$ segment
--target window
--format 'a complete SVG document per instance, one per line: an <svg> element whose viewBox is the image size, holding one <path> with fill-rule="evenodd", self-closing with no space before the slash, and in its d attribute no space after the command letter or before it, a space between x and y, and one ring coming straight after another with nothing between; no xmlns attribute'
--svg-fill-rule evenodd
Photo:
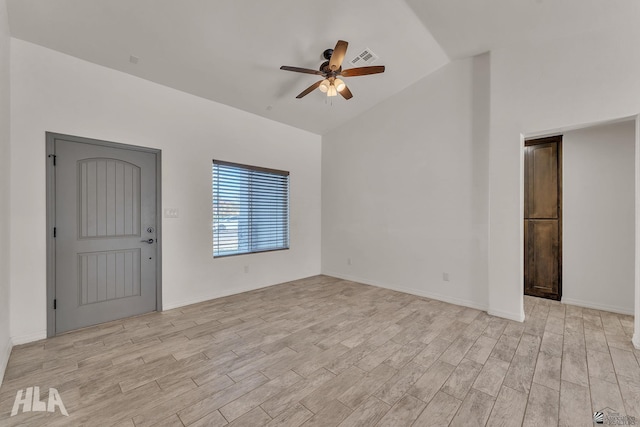
<svg viewBox="0 0 640 427"><path fill-rule="evenodd" d="M213 253L214 257L278 250L289 248L289 172L213 160Z"/></svg>

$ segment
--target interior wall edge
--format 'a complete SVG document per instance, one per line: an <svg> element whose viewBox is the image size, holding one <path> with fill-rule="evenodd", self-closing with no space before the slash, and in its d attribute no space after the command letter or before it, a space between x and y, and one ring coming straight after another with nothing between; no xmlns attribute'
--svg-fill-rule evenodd
<svg viewBox="0 0 640 427"><path fill-rule="evenodd" d="M11 185L11 101L11 41L6 0L0 0L0 155L5 161L0 172L0 318L0 384L2 384L12 347L10 330L11 324L11 253L10 235L11 217L10 199L12 190Z"/></svg>
<svg viewBox="0 0 640 427"><path fill-rule="evenodd" d="M13 345L12 339L9 337L4 345L3 344L4 349L1 349L0 354L0 387L2 384L10 356Z"/></svg>
<svg viewBox="0 0 640 427"><path fill-rule="evenodd" d="M634 346L640 350L640 260L637 258L640 253L640 114L635 114L635 174L635 210L634 214L635 218L635 252L634 256L635 260L634 281L634 335L632 341Z"/></svg>

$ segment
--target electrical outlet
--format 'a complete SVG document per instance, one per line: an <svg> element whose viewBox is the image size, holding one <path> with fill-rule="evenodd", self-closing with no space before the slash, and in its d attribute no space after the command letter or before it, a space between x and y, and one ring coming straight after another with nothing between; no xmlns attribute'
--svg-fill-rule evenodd
<svg viewBox="0 0 640 427"><path fill-rule="evenodd" d="M352 265L352 263L351 258L347 258L347 265Z"/></svg>
<svg viewBox="0 0 640 427"><path fill-rule="evenodd" d="M449 274L448 272L444 272L443 275L443 281L449 282Z"/></svg>
<svg viewBox="0 0 640 427"><path fill-rule="evenodd" d="M246 265L244 267L244 273L248 273L249 271L249 267L250 266Z"/></svg>

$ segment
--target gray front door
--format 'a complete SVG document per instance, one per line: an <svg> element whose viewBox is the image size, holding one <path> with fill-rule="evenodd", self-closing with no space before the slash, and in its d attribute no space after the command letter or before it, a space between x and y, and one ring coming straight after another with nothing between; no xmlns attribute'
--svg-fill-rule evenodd
<svg viewBox="0 0 640 427"><path fill-rule="evenodd" d="M156 228L156 154L147 152L64 140L56 137L54 144L55 156L55 297L56 301L55 322L57 333L156 310Z"/></svg>

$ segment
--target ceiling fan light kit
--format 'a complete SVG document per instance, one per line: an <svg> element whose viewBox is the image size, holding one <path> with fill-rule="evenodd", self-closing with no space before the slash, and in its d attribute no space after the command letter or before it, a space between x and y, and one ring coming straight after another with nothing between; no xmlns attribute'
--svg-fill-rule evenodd
<svg viewBox="0 0 640 427"><path fill-rule="evenodd" d="M328 97L337 96L337 92L341 92L345 89L346 85L342 80L335 78L326 79L321 82L318 88L321 92L326 93Z"/></svg>
<svg viewBox="0 0 640 427"><path fill-rule="evenodd" d="M299 99L316 89L318 89L329 97L335 97L339 93L347 100L354 97L344 81L337 77L351 77L383 73L385 70L385 66L374 66L360 67L343 70L342 65L346 52L348 43L339 39L334 49L326 49L323 53L324 58L328 60L320 66L318 71L310 69L290 66L281 66L280 69L295 72L318 75L322 76L323 80L318 81L307 88L296 97Z"/></svg>

